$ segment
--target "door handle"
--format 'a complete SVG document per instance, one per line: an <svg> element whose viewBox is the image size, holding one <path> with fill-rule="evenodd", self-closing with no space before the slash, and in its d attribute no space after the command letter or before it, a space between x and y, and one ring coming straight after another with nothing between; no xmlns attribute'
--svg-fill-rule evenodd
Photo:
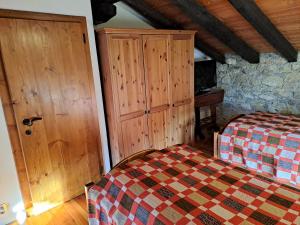
<svg viewBox="0 0 300 225"><path fill-rule="evenodd" d="M40 117L33 117L29 118L25 118L23 121L23 125L30 126L32 126L35 121L41 120L44 118Z"/></svg>

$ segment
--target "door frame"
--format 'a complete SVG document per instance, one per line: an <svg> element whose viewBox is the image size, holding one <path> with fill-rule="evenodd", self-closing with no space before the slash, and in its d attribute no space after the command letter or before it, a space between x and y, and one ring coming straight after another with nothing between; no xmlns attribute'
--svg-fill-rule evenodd
<svg viewBox="0 0 300 225"><path fill-rule="evenodd" d="M83 38L86 40L84 45L86 58L87 68L89 79L89 84L91 88L92 100L92 104L96 106L96 102L95 89L92 70L92 66L90 50L88 33L87 26L86 17L82 16L75 16L56 14L45 13L26 11L0 9L0 18L15 19L22 19L43 21L64 22L73 22L80 23L82 28L83 34ZM8 126L8 130L17 172L21 191L25 208L29 208L32 207L32 200L30 190L30 184L28 178L27 171L22 148L20 138L16 124L15 115L13 108L13 103L9 91L8 92L8 102L2 104L3 108L7 106L8 110L5 110L5 118L7 123L9 118L13 118L14 125ZM99 130L98 139L98 145L99 147L98 152L101 170L102 173L103 169L102 154L101 147L100 132L99 125L97 125ZM96 111L98 107L93 107L95 119L98 120L98 116ZM5 78L6 76L5 69L3 64L1 54L0 56L0 62L2 65ZM4 84L4 88L8 90L10 89L6 80L5 80ZM0 97L2 97L1 94L1 88L0 91Z"/></svg>

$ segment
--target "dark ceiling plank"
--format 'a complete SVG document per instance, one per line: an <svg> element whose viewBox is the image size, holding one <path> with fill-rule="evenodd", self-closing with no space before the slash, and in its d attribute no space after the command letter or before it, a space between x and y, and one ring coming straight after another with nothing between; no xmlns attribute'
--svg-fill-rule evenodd
<svg viewBox="0 0 300 225"><path fill-rule="evenodd" d="M94 25L95 25L107 22L110 19L115 16L117 12L116 10L116 6L112 4L115 3L111 0L100 1L98 0L91 0L92 12ZM110 2L111 1L113 2Z"/></svg>
<svg viewBox="0 0 300 225"><path fill-rule="evenodd" d="M156 10L154 9L147 3L143 0L123 0L124 3L137 12L142 16L141 19L146 20L149 24L158 29L185 29L181 25L169 19ZM210 46L206 44L205 43L198 35L196 35L195 40L195 45L198 49L217 61L221 63L225 63L225 59L224 55L218 52L217 50Z"/></svg>
<svg viewBox="0 0 300 225"><path fill-rule="evenodd" d="M254 0L228 0L240 14L260 33L280 54L290 62L297 62L297 51L276 27L264 13L256 4Z"/></svg>
<svg viewBox="0 0 300 225"><path fill-rule="evenodd" d="M97 0L100 2L110 3L113 4L118 2L121 0Z"/></svg>
<svg viewBox="0 0 300 225"><path fill-rule="evenodd" d="M218 39L229 47L244 59L251 63L259 63L259 53L251 47L244 41L240 38L221 21L214 16L209 13L202 5L195 0L169 0L174 4L180 8L184 13L196 23L204 28Z"/></svg>

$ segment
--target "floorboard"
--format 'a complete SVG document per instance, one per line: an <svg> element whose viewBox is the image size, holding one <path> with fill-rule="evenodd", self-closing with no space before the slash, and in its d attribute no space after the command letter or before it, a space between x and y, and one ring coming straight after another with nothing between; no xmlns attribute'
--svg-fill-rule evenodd
<svg viewBox="0 0 300 225"><path fill-rule="evenodd" d="M86 202L85 195L82 195L78 197L59 206L39 215L30 217L27 219L25 225L88 225L88 219L87 221L88 216L86 206ZM19 225L16 222L11 224L12 225Z"/></svg>
<svg viewBox="0 0 300 225"><path fill-rule="evenodd" d="M211 131L207 131L205 130L204 134L205 138L201 139L200 138L196 138L194 142L190 144L190 145L203 151L204 152L210 154L208 155L213 155L213 132Z"/></svg>

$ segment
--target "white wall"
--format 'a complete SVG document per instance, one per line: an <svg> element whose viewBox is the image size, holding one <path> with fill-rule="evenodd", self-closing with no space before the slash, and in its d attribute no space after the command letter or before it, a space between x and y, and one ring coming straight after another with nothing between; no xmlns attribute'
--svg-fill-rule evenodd
<svg viewBox="0 0 300 225"><path fill-rule="evenodd" d="M0 225L8 223L16 219L16 213L12 210L18 206L23 206L22 198L18 181L17 173L12 152L11 144L9 140L8 132L1 101L0 98L0 163L1 167L0 172L0 203L9 203L9 210L6 214L0 215Z"/></svg>
<svg viewBox="0 0 300 225"><path fill-rule="evenodd" d="M97 102L99 120L101 137L103 155L104 169L107 173L110 169L109 156L107 138L103 105L100 76L99 72L97 55L95 41L90 0L26 0L0 0L0 8L7 9L22 10L27 11L42 12L59 14L68 15L85 16L87 20L88 32L89 37L93 72Z"/></svg>

